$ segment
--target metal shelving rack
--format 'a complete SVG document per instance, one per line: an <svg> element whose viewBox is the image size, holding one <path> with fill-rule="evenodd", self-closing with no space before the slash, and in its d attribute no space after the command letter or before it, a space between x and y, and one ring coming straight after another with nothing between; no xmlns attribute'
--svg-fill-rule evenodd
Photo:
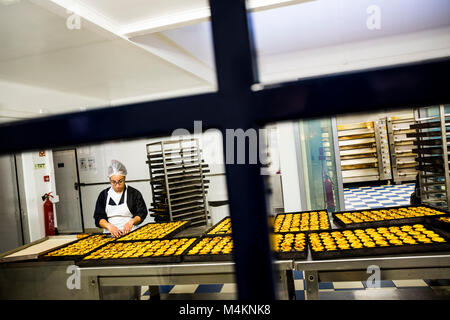
<svg viewBox="0 0 450 320"><path fill-rule="evenodd" d="M358 123L354 123L342 125L338 125L338 132L339 148L343 181L345 183L367 181L390 180L391 176L389 149L387 136L386 121L382 119L381 120Z"/></svg>
<svg viewBox="0 0 450 320"><path fill-rule="evenodd" d="M209 180L205 180L205 173L209 172L208 166L202 159L198 139L181 139L151 143L146 145L147 151L147 164L149 165L150 179L153 201L152 206L149 210L152 212L151 216L155 217L155 221L166 221L191 220L191 226L196 226L207 225L209 216L206 198Z"/></svg>
<svg viewBox="0 0 450 320"><path fill-rule="evenodd" d="M450 185L448 153L449 148L447 140L450 136L450 114L444 114L444 106L440 105L438 116L425 117L425 108L421 109L417 109L414 111L416 123L410 127L418 131L415 133L406 134L417 139L414 143L417 147L413 151L418 154L417 160L418 165L420 192L422 203L428 204L442 208L447 209L450 202Z"/></svg>
<svg viewBox="0 0 450 320"><path fill-rule="evenodd" d="M392 172L392 178L394 183L398 184L405 181L415 181L418 172L416 169L417 164L416 160L417 154L412 151L414 147L414 143L416 140L416 136L408 136L416 132L416 130L409 127L415 124L414 114L409 115L405 114L405 115L386 117L387 131L389 138L389 150L391 158Z"/></svg>

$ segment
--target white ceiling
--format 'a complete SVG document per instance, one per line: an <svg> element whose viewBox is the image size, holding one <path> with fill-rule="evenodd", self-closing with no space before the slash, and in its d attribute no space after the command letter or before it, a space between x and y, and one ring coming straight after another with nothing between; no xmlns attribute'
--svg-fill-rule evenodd
<svg viewBox="0 0 450 320"><path fill-rule="evenodd" d="M110 105L142 100L215 90L214 58L207 0L0 0L0 93L0 119L3 110L27 110L27 103L34 112L44 109L53 112L77 106ZM450 1L446 0L250 0L249 5L252 10L251 17L259 61L261 80L295 77L381 65L449 55L450 41ZM380 8L382 27L379 31L369 30L366 25L368 7L375 4ZM69 30L66 26L67 18L74 12L81 16L81 30ZM32 87L36 88L27 100L27 91L20 100L4 97L9 92L16 94L12 87L20 91ZM39 102L39 87L46 98ZM53 91L55 103L51 104ZM7 82L12 85L1 88ZM76 101L67 104L60 101ZM64 93L68 99L61 98Z"/></svg>
<svg viewBox="0 0 450 320"><path fill-rule="evenodd" d="M23 1L0 3L0 39L2 46L0 53L0 116L16 114L19 109L26 117L44 110L51 113L101 105L111 105L156 97L176 95L180 92L193 92L213 90L213 85L209 82L186 69L144 49L122 37L100 27L86 19L81 18L81 29L70 30L66 25L67 18L73 13L49 1L37 0ZM61 103L63 93L74 103ZM55 104L50 99L53 91ZM15 98L19 91L22 99ZM42 99L38 99L40 91Z"/></svg>
<svg viewBox="0 0 450 320"><path fill-rule="evenodd" d="M184 13L186 12L198 10L209 7L208 0L122 0L78 0L74 2L88 7L105 17L111 20L114 24L121 25L130 25L138 23L145 20L159 19L162 17L166 17Z"/></svg>

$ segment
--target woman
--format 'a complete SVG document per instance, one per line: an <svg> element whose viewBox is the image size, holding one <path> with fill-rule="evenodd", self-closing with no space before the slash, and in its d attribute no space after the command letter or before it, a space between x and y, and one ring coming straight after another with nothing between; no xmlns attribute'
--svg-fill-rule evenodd
<svg viewBox="0 0 450 320"><path fill-rule="evenodd" d="M136 189L125 185L125 178L127 174L127 170L123 164L116 160L112 160L111 164L108 168L108 174L111 186L100 193L97 200L94 214L95 226L103 228L105 233L110 232L115 238L124 235L135 229L137 225L141 223L147 216L147 208L141 193Z"/></svg>

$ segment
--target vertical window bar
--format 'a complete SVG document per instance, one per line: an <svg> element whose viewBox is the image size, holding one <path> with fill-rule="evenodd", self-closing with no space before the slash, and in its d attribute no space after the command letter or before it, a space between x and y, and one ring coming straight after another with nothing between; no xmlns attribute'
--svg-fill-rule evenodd
<svg viewBox="0 0 450 320"><path fill-rule="evenodd" d="M234 252L236 279L239 299L275 299L271 252L270 251L266 201L260 163L250 163L255 147L252 143L258 144L259 135L255 125L254 100L251 90L251 85L257 82L258 74L255 61L254 52L250 40L247 13L244 0L210 0L212 29L213 36L218 90L223 102L221 109L230 110L231 117L223 120L222 129L226 159L226 171L233 237L235 245ZM236 140L243 139L241 134L237 139L234 134L235 130L252 135L255 139L245 137L245 154L235 154L243 150L236 147ZM245 164L237 163L236 159L245 159ZM229 152L233 152L233 158L229 157Z"/></svg>

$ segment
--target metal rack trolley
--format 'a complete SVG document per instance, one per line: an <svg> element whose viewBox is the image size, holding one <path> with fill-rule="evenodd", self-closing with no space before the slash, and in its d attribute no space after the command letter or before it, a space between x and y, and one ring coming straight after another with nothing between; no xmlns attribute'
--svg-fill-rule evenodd
<svg viewBox="0 0 450 320"><path fill-rule="evenodd" d="M417 137L410 135L416 133L415 129L410 128L410 126L415 124L414 116L405 114L405 115L389 117L386 118L387 131L389 138L389 151L391 159L392 175L393 182L397 184L407 181L415 181L417 173L416 167L417 165L416 159L417 155L413 152L415 139Z"/></svg>
<svg viewBox="0 0 450 320"><path fill-rule="evenodd" d="M208 211L206 197L208 180L205 180L204 174L209 171L201 156L201 152L198 139L181 139L151 143L146 145L153 201L153 206L150 210L156 221L170 221L187 220L191 221L191 226L208 225Z"/></svg>
<svg viewBox="0 0 450 320"><path fill-rule="evenodd" d="M338 125L338 135L340 154L340 158L343 180L344 183L367 181L387 180L391 179L391 173L387 134L386 123L384 119L373 121Z"/></svg>
<svg viewBox="0 0 450 320"><path fill-rule="evenodd" d="M439 112L438 116L426 117L422 114L425 109L416 109L415 113L416 124L410 126L418 131L407 135L418 139L415 141L416 147L413 151L418 154L417 160L418 165L420 192L422 202L428 204L442 208L447 209L450 202L450 181L448 151L448 144L447 140L450 135L450 122L446 122L446 117L450 116L444 114L444 107L442 104L439 108Z"/></svg>

